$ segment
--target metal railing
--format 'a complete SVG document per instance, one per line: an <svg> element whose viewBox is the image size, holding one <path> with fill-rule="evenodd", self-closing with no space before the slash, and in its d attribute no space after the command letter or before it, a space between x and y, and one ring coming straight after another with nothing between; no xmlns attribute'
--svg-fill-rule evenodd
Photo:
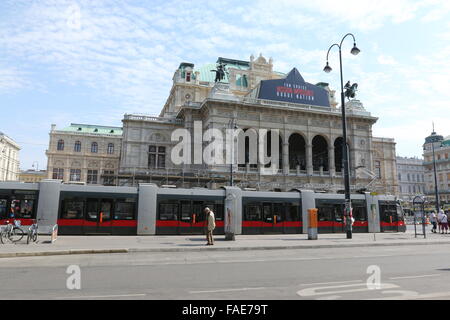
<svg viewBox="0 0 450 320"><path fill-rule="evenodd" d="M146 121L152 122L165 123L181 125L184 123L182 119L171 118L167 118L152 116L136 114L125 114L124 116L124 120Z"/></svg>

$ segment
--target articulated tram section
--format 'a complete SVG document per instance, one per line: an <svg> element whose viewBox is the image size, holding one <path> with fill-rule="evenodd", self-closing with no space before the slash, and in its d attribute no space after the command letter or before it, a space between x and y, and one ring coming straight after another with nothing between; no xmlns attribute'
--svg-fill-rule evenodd
<svg viewBox="0 0 450 320"><path fill-rule="evenodd" d="M289 192L267 192L242 190L236 187L224 187L219 190L162 188L152 184L141 184L137 187L92 186L64 184L59 180L49 180L36 183L27 183L5 182L0 183L0 225L12 219L20 220L22 225L31 225L36 218L41 226L50 226L58 225L58 234L63 235L93 235L97 234L124 235L161 235L204 234L205 222L204 208L208 207L216 214L216 234L224 234L230 232L237 234L308 234L308 209L318 209L318 233L345 233L344 194L317 193L309 190L293 190ZM353 231L361 233L376 232L404 232L406 228L403 211L394 196L363 194L351 194L353 223Z"/></svg>

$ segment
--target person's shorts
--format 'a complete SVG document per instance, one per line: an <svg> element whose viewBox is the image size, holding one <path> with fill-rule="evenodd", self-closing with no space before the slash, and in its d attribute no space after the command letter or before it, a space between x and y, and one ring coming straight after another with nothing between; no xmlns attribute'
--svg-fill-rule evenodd
<svg viewBox="0 0 450 320"><path fill-rule="evenodd" d="M446 230L448 229L448 223L442 223L442 228Z"/></svg>

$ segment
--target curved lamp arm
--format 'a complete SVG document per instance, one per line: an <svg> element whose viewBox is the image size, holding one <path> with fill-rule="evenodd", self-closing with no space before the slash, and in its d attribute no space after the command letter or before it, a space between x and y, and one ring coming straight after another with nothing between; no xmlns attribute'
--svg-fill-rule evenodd
<svg viewBox="0 0 450 320"><path fill-rule="evenodd" d="M329 58L328 60L330 51L334 46L336 46L340 49L338 50L341 50L341 46L336 43L332 45L331 45L329 49L328 48L327 57L326 59L328 63Z"/></svg>
<svg viewBox="0 0 450 320"><path fill-rule="evenodd" d="M342 39L340 43L340 47L342 47L342 44L344 40L347 36L352 36L354 43L355 44L356 44L356 40L354 35L351 33L349 33L345 35Z"/></svg>

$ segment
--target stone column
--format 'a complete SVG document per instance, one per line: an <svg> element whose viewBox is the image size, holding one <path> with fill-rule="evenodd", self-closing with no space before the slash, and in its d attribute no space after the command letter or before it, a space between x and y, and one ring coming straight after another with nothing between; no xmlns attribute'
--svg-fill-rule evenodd
<svg viewBox="0 0 450 320"><path fill-rule="evenodd" d="M309 142L306 146L306 160L307 174L311 176L313 175L313 169L312 144L310 143Z"/></svg>
<svg viewBox="0 0 450 320"><path fill-rule="evenodd" d="M289 143L284 142L283 145L283 173L287 175L288 174L289 174L290 167L289 166Z"/></svg>
<svg viewBox="0 0 450 320"><path fill-rule="evenodd" d="M336 172L335 163L335 151L334 146L330 146L328 150L329 164L329 170L330 176L334 177Z"/></svg>

